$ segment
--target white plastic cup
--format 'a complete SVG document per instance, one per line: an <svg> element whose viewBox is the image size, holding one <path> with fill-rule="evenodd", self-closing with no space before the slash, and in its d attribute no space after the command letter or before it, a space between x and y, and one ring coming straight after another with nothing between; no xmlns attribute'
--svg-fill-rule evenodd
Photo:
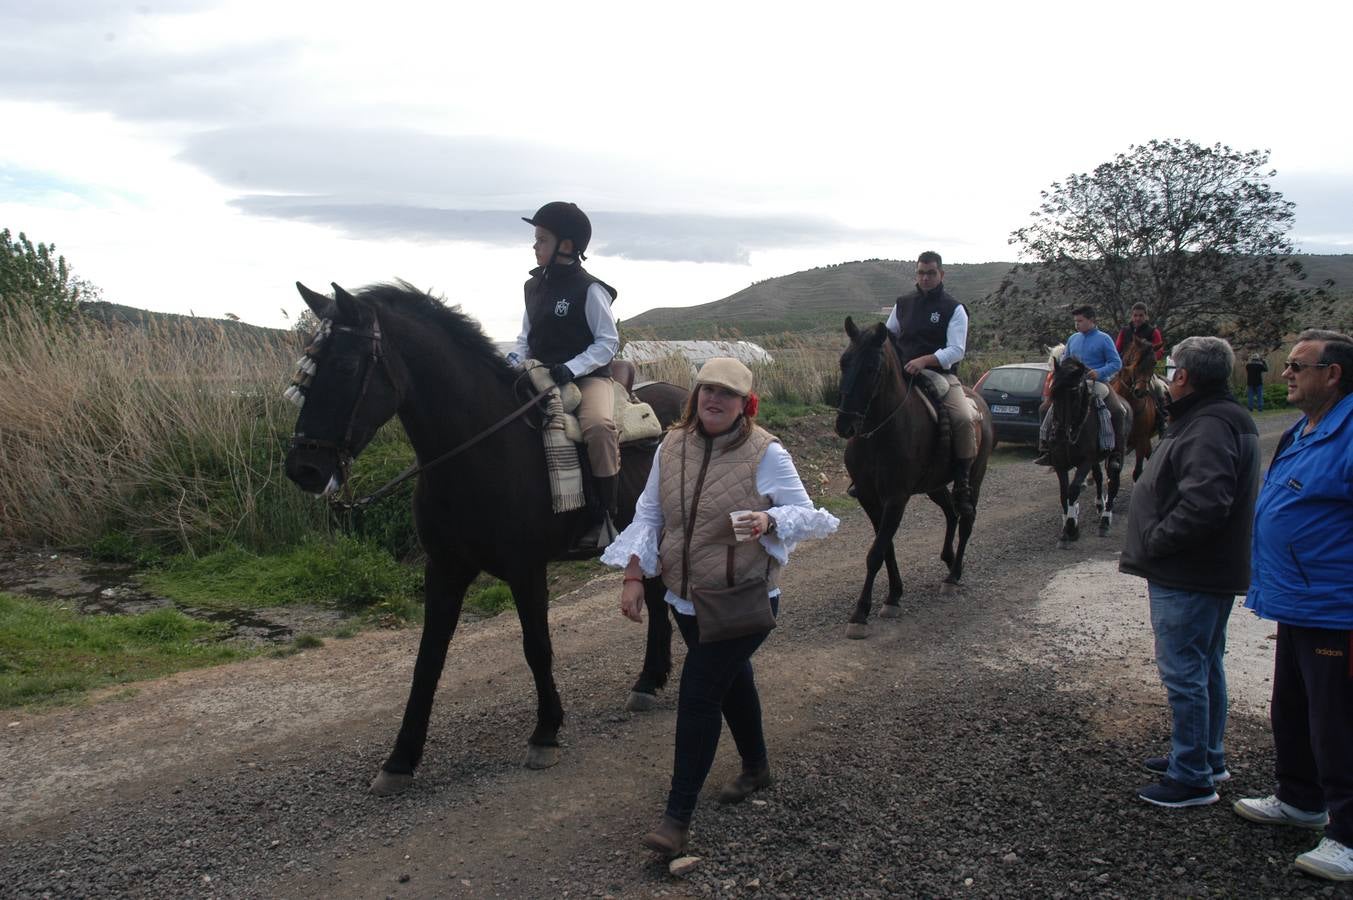
<svg viewBox="0 0 1353 900"><path fill-rule="evenodd" d="M749 540L755 537L754 528L756 521L753 510L740 510L729 513L730 519L736 540L740 542Z"/></svg>

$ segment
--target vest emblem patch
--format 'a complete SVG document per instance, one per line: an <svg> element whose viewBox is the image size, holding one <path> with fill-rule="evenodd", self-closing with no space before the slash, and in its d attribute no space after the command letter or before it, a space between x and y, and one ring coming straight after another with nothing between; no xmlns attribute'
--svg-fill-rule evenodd
<svg viewBox="0 0 1353 900"><path fill-rule="evenodd" d="M935 311L930 314L929 319L932 324L938 324L940 320L940 313L937 311Z"/></svg>
<svg viewBox="0 0 1353 900"><path fill-rule="evenodd" d="M558 317L566 317L568 314L570 306L568 299L559 299L554 306L554 314Z"/></svg>

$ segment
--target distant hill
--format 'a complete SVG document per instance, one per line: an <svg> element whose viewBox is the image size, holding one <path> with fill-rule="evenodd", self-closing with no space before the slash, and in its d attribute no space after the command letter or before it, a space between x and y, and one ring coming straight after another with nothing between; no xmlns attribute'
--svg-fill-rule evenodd
<svg viewBox="0 0 1353 900"><path fill-rule="evenodd" d="M168 313L155 312L101 301L80 303L80 313L87 319L112 324L128 325L148 329L167 327L205 335L224 334L241 341L268 342L296 340L288 330L264 327L227 319L215 319Z"/></svg>
<svg viewBox="0 0 1353 900"><path fill-rule="evenodd" d="M625 320L622 324L627 337L650 334L657 339L700 339L736 335L753 338L790 332L808 335L839 331L847 314L859 321L876 321L887 314L880 311L912 287L911 262L875 259L820 267L762 281L720 300L685 308L656 308ZM1006 261L975 264L948 264L945 268L945 285L954 296L967 305L977 324L984 320L990 297L1013 264ZM1353 255L1298 255L1307 273L1306 286L1316 287L1330 278L1346 312L1353 303Z"/></svg>

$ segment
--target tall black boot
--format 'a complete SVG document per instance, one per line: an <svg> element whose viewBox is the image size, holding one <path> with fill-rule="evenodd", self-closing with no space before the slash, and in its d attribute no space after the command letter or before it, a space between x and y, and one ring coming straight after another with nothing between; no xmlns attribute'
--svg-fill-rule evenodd
<svg viewBox="0 0 1353 900"><path fill-rule="evenodd" d="M595 477L594 483L597 499L596 507L592 510L593 522L586 532L580 537L574 548L575 551L590 551L603 549L611 543L618 534L613 521L617 511L618 487L618 474L617 476Z"/></svg>
<svg viewBox="0 0 1353 900"><path fill-rule="evenodd" d="M952 494L960 517L970 517L975 516L975 507L973 501L970 479L970 471L974 459L956 459L955 464L953 488Z"/></svg>

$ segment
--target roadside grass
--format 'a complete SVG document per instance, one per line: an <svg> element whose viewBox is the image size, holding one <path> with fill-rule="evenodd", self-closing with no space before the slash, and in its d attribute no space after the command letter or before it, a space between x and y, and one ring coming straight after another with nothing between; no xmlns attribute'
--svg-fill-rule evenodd
<svg viewBox="0 0 1353 900"><path fill-rule="evenodd" d="M107 685L145 680L178 671L231 661L253 655L251 651L213 642L220 626L189 618L174 609L163 609L143 614L88 617L41 602L32 601L8 594L0 594L0 708L50 705L73 702L92 689Z"/></svg>
<svg viewBox="0 0 1353 900"><path fill-rule="evenodd" d="M421 605L422 571L398 562L376 544L340 535L331 540L309 539L292 548L266 555L235 546L197 557L179 556L143 577L150 590L184 604L211 609L252 609L298 603L368 611L378 616L393 615L400 620L415 617L411 610Z"/></svg>

